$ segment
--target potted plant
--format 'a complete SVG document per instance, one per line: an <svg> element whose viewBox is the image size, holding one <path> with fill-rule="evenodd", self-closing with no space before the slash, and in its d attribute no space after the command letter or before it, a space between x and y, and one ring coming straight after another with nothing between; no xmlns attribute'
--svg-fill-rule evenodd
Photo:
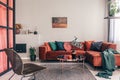
<svg viewBox="0 0 120 80"><path fill-rule="evenodd" d="M36 56L35 52L36 54L36 49L34 47L30 47L29 51L30 53L30 59L31 61L35 61L36 60Z"/></svg>
<svg viewBox="0 0 120 80"><path fill-rule="evenodd" d="M120 12L120 9L118 5L117 6L117 2L113 1L110 1L109 4L110 8L109 12L109 16L115 16L115 14Z"/></svg>

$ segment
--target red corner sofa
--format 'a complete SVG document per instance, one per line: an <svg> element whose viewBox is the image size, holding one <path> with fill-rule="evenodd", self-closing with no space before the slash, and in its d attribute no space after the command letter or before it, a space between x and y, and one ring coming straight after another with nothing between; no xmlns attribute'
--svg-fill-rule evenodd
<svg viewBox="0 0 120 80"><path fill-rule="evenodd" d="M95 51L90 49L91 45L93 41L85 41L80 43L84 44L83 45L81 49L74 46L72 46L70 42L63 42L67 44L67 46L65 47L64 45L65 49L66 50L59 50L53 51L50 46L48 42L45 42L44 45L40 46L39 49L39 59L42 60L57 60L57 58L59 55L72 54L72 50L76 50L76 55L77 55L81 54L86 56L86 61L93 65L95 67L101 66L102 59L100 53L106 49L110 48L115 49L116 49L116 44L107 42L102 42L101 49L101 51ZM115 58L115 62L117 66L120 66L120 54L114 54ZM68 50L66 47L69 47Z"/></svg>

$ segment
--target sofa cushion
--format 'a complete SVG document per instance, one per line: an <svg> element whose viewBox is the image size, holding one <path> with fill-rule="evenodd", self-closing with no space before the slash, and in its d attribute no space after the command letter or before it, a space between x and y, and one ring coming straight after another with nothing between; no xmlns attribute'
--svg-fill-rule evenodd
<svg viewBox="0 0 120 80"><path fill-rule="evenodd" d="M57 48L57 50L65 50L64 47L64 42L59 41L55 41Z"/></svg>
<svg viewBox="0 0 120 80"><path fill-rule="evenodd" d="M72 53L64 50L60 50L58 51L48 51L46 54L46 59L49 60L57 60L57 57L60 55L70 54Z"/></svg>
<svg viewBox="0 0 120 80"><path fill-rule="evenodd" d="M101 66L102 63L101 52L95 51L86 51L86 61L87 61L94 66Z"/></svg>
<svg viewBox="0 0 120 80"><path fill-rule="evenodd" d="M72 47L70 43L71 42L64 42L64 49L67 51L71 51Z"/></svg>
<svg viewBox="0 0 120 80"><path fill-rule="evenodd" d="M48 42L45 42L44 45L47 46L47 51L51 51L51 48Z"/></svg>
<svg viewBox="0 0 120 80"><path fill-rule="evenodd" d="M85 44L84 46L85 43L84 42L80 42L81 45L82 43L82 48L81 48L71 45L72 46L72 50L84 50L85 48Z"/></svg>
<svg viewBox="0 0 120 80"><path fill-rule="evenodd" d="M116 50L116 44L108 42L103 42L102 45L101 51L104 51L106 49L111 48Z"/></svg>
<svg viewBox="0 0 120 80"><path fill-rule="evenodd" d="M90 49L92 42L95 42L93 41L85 41L85 48L86 50L90 50Z"/></svg>
<svg viewBox="0 0 120 80"><path fill-rule="evenodd" d="M103 42L92 42L90 49L91 50L97 51L101 51L102 43Z"/></svg>
<svg viewBox="0 0 120 80"><path fill-rule="evenodd" d="M101 57L101 52L95 51L86 51L86 53L92 56L96 56Z"/></svg>
<svg viewBox="0 0 120 80"><path fill-rule="evenodd" d="M86 52L83 50L75 50L76 52L77 57L79 55L85 55Z"/></svg>
<svg viewBox="0 0 120 80"><path fill-rule="evenodd" d="M101 66L102 63L101 52L95 51L86 51L86 55L87 61L91 63L92 64L94 65L92 66ZM118 66L120 66L120 54L114 54L115 58L115 64Z"/></svg>
<svg viewBox="0 0 120 80"><path fill-rule="evenodd" d="M51 48L53 51L57 50L57 46L55 42L49 42L49 44Z"/></svg>

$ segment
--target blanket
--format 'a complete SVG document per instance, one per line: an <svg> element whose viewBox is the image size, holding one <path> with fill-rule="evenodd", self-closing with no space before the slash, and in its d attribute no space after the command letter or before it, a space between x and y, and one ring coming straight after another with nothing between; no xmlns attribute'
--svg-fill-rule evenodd
<svg viewBox="0 0 120 80"><path fill-rule="evenodd" d="M119 53L115 50L110 48L111 49L106 49L105 51L101 52L102 62L102 67L103 71L99 72L98 72L97 76L109 79L110 77L108 76L112 76L112 73L115 69L115 61L114 54Z"/></svg>

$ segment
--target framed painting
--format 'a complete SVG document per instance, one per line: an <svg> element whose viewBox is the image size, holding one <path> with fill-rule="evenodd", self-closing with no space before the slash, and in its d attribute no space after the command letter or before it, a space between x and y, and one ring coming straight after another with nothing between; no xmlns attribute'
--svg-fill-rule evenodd
<svg viewBox="0 0 120 80"><path fill-rule="evenodd" d="M52 17L52 28L67 28L67 17Z"/></svg>

